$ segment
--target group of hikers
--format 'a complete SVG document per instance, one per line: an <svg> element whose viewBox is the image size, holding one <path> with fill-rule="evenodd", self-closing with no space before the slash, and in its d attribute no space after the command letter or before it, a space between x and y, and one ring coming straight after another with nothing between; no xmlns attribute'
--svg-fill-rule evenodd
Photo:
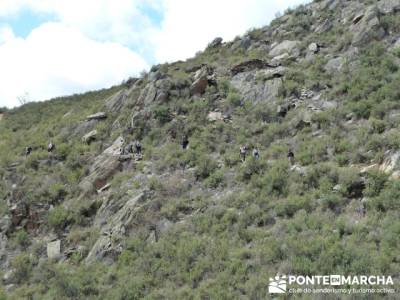
<svg viewBox="0 0 400 300"><path fill-rule="evenodd" d="M134 141L136 142L130 143L125 147L121 149L121 154L134 154L141 157L142 155L142 146L139 140ZM246 161L247 154L249 150L246 145L242 145L239 149L239 155L242 162ZM189 147L189 139L187 135L183 135L181 143L182 149L185 150ZM294 166L295 160L294 152L290 148L287 154L287 156L290 164ZM255 146L252 151L252 156L256 159L260 159L260 153L259 148ZM48 154L51 154L55 149L55 144L52 142L50 142L47 147ZM27 156L31 154L33 150L32 146L28 145L25 149L25 155Z"/></svg>
<svg viewBox="0 0 400 300"><path fill-rule="evenodd" d="M55 149L55 144L52 142L50 142L47 147L47 150L49 154L53 152ZM29 156L32 152L33 151L33 147L30 145L28 145L25 149L25 156Z"/></svg>
<svg viewBox="0 0 400 300"><path fill-rule="evenodd" d="M247 146L246 145L242 145L239 149L239 155L242 162L245 162L248 151L249 150ZM295 162L295 158L294 153L290 148L287 154L287 157L289 161L289 163L293 166ZM258 148L259 147L254 147L252 151L252 155L255 159L259 159L260 157L260 152Z"/></svg>
<svg viewBox="0 0 400 300"><path fill-rule="evenodd" d="M139 140L137 140L133 143L128 144L128 146L123 149L121 154L132 154L141 155L142 153L142 146Z"/></svg>

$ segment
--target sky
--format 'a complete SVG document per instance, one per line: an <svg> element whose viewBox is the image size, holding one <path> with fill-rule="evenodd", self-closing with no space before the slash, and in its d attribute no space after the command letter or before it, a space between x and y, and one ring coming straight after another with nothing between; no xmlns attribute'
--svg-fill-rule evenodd
<svg viewBox="0 0 400 300"><path fill-rule="evenodd" d="M285 9L310 1L304 0L176 0L0 0L0 107L14 107L20 105L21 101L41 101L56 97L109 87L150 68L154 64L186 59L203 49L216 37L222 37L226 42L243 34L251 28L260 27L269 23L277 13L282 13Z"/></svg>

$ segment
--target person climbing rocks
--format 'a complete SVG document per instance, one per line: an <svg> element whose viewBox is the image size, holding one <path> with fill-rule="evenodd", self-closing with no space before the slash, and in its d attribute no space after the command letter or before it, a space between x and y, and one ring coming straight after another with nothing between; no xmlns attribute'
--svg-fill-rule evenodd
<svg viewBox="0 0 400 300"><path fill-rule="evenodd" d="M132 154L134 153L133 149L133 145L134 144L130 143L122 150L124 150L122 154L127 154L131 153Z"/></svg>
<svg viewBox="0 0 400 300"><path fill-rule="evenodd" d="M186 135L184 135L182 139L182 147L184 150L188 148L189 140L188 141L188 136Z"/></svg>
<svg viewBox="0 0 400 300"><path fill-rule="evenodd" d="M253 148L253 153L252 153L254 158L257 159L259 159L260 155L259 154L259 149L256 147Z"/></svg>
<svg viewBox="0 0 400 300"><path fill-rule="evenodd" d="M47 150L49 153L53 152L55 149L55 143L54 145L51 141L48 145Z"/></svg>
<svg viewBox="0 0 400 300"><path fill-rule="evenodd" d="M142 150L142 146L140 142L138 141L140 140L136 140L135 145L136 154L141 155Z"/></svg>
<svg viewBox="0 0 400 300"><path fill-rule="evenodd" d="M293 166L295 162L295 158L294 153L290 148L287 155L290 165L291 164Z"/></svg>
<svg viewBox="0 0 400 300"><path fill-rule="evenodd" d="M26 156L30 155L33 149L31 146L27 146L25 149L25 154Z"/></svg>
<svg viewBox="0 0 400 300"><path fill-rule="evenodd" d="M242 145L239 150L240 150L240 158L243 163L246 160L247 148L245 145Z"/></svg>

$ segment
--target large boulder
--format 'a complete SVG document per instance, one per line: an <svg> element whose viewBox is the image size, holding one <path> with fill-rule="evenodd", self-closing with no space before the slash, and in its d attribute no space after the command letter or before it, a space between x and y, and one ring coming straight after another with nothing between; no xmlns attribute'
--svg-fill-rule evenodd
<svg viewBox="0 0 400 300"><path fill-rule="evenodd" d="M121 90L107 99L106 102L106 106L109 111L114 113L115 112L119 112L122 108L126 102L128 97L128 91L126 90Z"/></svg>
<svg viewBox="0 0 400 300"><path fill-rule="evenodd" d="M150 82L142 89L138 99L138 103L142 105L148 105L152 103L156 99L157 93L157 88L156 88L154 83L152 82Z"/></svg>
<svg viewBox="0 0 400 300"><path fill-rule="evenodd" d="M214 39L208 46L210 48L214 48L219 47L222 43L223 39L220 37L218 37Z"/></svg>
<svg viewBox="0 0 400 300"><path fill-rule="evenodd" d="M107 180L115 174L120 168L120 163L119 158L122 152L124 141L123 137L118 137L111 146L105 149L103 153L96 157L89 170L89 175L82 180L79 186L83 191L88 192L100 189L107 184Z"/></svg>
<svg viewBox="0 0 400 300"><path fill-rule="evenodd" d="M190 88L190 91L192 95L200 95L204 94L205 91L208 86L208 81L206 76L203 76L194 81Z"/></svg>
<svg viewBox="0 0 400 300"><path fill-rule="evenodd" d="M252 42L250 38L251 37L245 36L242 38L238 38L233 41L231 48L232 51L236 51L238 49L246 50L251 46Z"/></svg>
<svg viewBox="0 0 400 300"><path fill-rule="evenodd" d="M290 56L297 57L300 55L300 51L299 47L300 43L299 41L295 41L285 40L280 43L274 46L269 53L269 56L274 57L284 54L284 53L288 53Z"/></svg>
<svg viewBox="0 0 400 300"><path fill-rule="evenodd" d="M324 1L320 1L316 2L317 8L317 10L325 11L326 10L332 10L336 8L340 1L332 0L322 0Z"/></svg>
<svg viewBox="0 0 400 300"><path fill-rule="evenodd" d="M233 87L237 90L245 101L250 101L255 103L262 102L268 102L272 101L276 99L279 93L279 91L282 85L282 78L274 78L270 80L258 80L256 72L244 72L236 75L232 77L231 83Z"/></svg>
<svg viewBox="0 0 400 300"><path fill-rule="evenodd" d="M400 0L381 0L377 5L378 9L381 14L388 14L400 11Z"/></svg>
<svg viewBox="0 0 400 300"><path fill-rule="evenodd" d="M240 73L245 72L246 72L258 69L263 69L269 67L271 67L271 65L264 61L259 59L251 59L253 60L248 60L238 64L234 66L231 70L232 75L234 76Z"/></svg>
<svg viewBox="0 0 400 300"><path fill-rule="evenodd" d="M82 138L82 142L87 143L88 143L88 144L94 140L95 140L97 134L97 130L93 130L83 136Z"/></svg>
<svg viewBox="0 0 400 300"><path fill-rule="evenodd" d="M93 114L86 117L87 122L88 121L95 120L101 120L107 118L107 114L104 112L100 112Z"/></svg>
<svg viewBox="0 0 400 300"><path fill-rule="evenodd" d="M85 260L89 264L103 259L109 256L113 257L122 251L122 243L129 227L134 223L135 214L142 206L144 201L147 197L146 193L142 192L131 198L116 211L115 210L115 203L108 201L104 202L97 213L98 216L102 216L107 220L106 225L102 227L102 234L95 243Z"/></svg>
<svg viewBox="0 0 400 300"><path fill-rule="evenodd" d="M326 72L330 73L332 74L337 72L340 71L344 64L345 60L343 57L339 56L340 57L333 58L328 61L324 68Z"/></svg>
<svg viewBox="0 0 400 300"><path fill-rule="evenodd" d="M315 54L319 52L320 48L320 47L317 43L313 42L314 43L309 44L308 49L309 52L313 54Z"/></svg>
<svg viewBox="0 0 400 300"><path fill-rule="evenodd" d="M395 153L387 151L389 152L386 153L386 157L382 163L379 167L379 170L386 173L392 173L392 178L398 178L400 174L400 151L394 152Z"/></svg>
<svg viewBox="0 0 400 300"><path fill-rule="evenodd" d="M283 77L286 73L287 69L284 67L279 66L279 67L274 68L270 68L262 70L260 70L256 73L256 77L265 81Z"/></svg>
<svg viewBox="0 0 400 300"><path fill-rule="evenodd" d="M350 27L350 31L353 32L353 37L352 44L357 46L364 45L372 39L375 38L381 38L386 34L380 23L379 16L378 8L374 5L370 5L363 13L359 13L353 18L353 23Z"/></svg>
<svg viewBox="0 0 400 300"><path fill-rule="evenodd" d="M320 34L329 31L333 26L333 22L327 18L320 23L316 23L316 24L312 26L312 30L313 29L315 33L319 33Z"/></svg>
<svg viewBox="0 0 400 300"><path fill-rule="evenodd" d="M190 91L191 95L195 95L199 96L203 94L206 90L209 84L215 81L213 71L209 66L205 65L203 65L200 69L196 71L193 78L194 82L192 84L190 88Z"/></svg>
<svg viewBox="0 0 400 300"><path fill-rule="evenodd" d="M61 254L61 241L59 240L54 240L56 241L49 242L47 245L47 257L50 259L56 259L60 258Z"/></svg>

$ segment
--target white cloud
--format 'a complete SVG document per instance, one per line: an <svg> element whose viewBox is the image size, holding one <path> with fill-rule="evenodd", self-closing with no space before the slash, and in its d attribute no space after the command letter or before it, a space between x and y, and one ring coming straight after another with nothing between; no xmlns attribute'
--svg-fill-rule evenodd
<svg viewBox="0 0 400 300"><path fill-rule="evenodd" d="M270 22L274 17L277 12L281 12L289 7L310 1L304 0L285 0L277 1L255 0L245 0L241 1L237 0L205 0L199 1L177 0L163 0L165 16L160 30L155 30L152 36L156 52L156 57L160 62L184 59L194 55L198 51L204 49L211 40L218 36L230 41L236 36L244 33L250 28L263 26Z"/></svg>
<svg viewBox="0 0 400 300"><path fill-rule="evenodd" d="M7 26L4 26L0 27L0 45L10 40L15 38L14 34L11 27Z"/></svg>
<svg viewBox="0 0 400 300"><path fill-rule="evenodd" d="M270 22L276 13L309 0L282 0L276 1L256 0L80 0L0 0L0 17L17 16L24 8L39 14L49 14L56 22L43 24L32 31L26 39L17 38L9 26L0 27L0 81L2 85L0 92L0 106L5 105L12 106L17 105L16 97L28 92L33 99L37 100L109 86L137 73L147 66L146 62L160 62L182 60L192 56L199 50L203 50L212 39L218 36L228 40L246 32L249 28L262 26ZM149 7L162 13L163 18L160 24L145 13Z"/></svg>
<svg viewBox="0 0 400 300"><path fill-rule="evenodd" d="M116 84L148 67L145 61L131 50L116 43L106 42L99 42L89 39L76 29L60 23L46 23L32 31L26 39L18 38L11 36L0 45L0 81L2 85L0 92L0 106L13 106L18 105L17 97L29 92L30 97L35 100L42 100L57 96L107 87L111 85Z"/></svg>
<svg viewBox="0 0 400 300"><path fill-rule="evenodd" d="M78 28L82 32L91 38L103 41L108 40L116 41L125 45L142 42L143 31L152 26L153 22L149 17L142 13L141 8L145 6L150 7L160 7L161 0L78 0L0 0L0 16L6 16L15 14L24 9L29 9L37 13L46 13L53 16L61 23Z"/></svg>

